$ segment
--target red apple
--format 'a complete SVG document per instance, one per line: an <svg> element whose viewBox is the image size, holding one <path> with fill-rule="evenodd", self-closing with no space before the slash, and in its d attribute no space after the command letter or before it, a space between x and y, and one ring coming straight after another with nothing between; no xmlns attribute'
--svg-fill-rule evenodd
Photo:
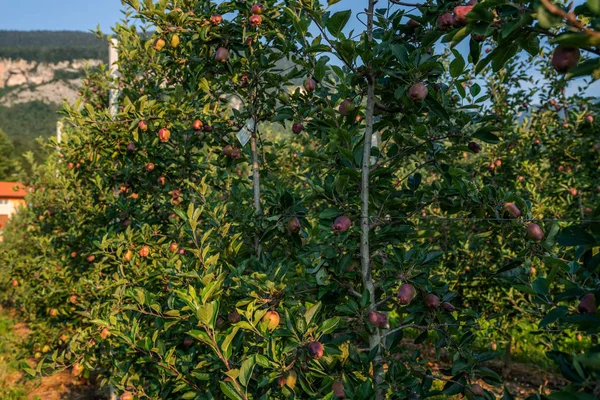
<svg viewBox="0 0 600 400"><path fill-rule="evenodd" d="M220 14L216 14L211 16L210 20L213 25L218 25L222 23L223 19L223 18Z"/></svg>
<svg viewBox="0 0 600 400"><path fill-rule="evenodd" d="M542 240L544 236L544 234L542 230L538 225L534 223L531 223L527 226L526 231L526 235L527 239L532 240L536 242L538 242Z"/></svg>
<svg viewBox="0 0 600 400"><path fill-rule="evenodd" d="M454 8L454 12L455 22L458 25L463 26L467 24L467 14L472 10L473 6L458 6Z"/></svg>
<svg viewBox="0 0 600 400"><path fill-rule="evenodd" d="M229 51L227 48L221 47L219 48L218 48L215 54L215 59L217 62L224 63L228 61L229 59Z"/></svg>
<svg viewBox="0 0 600 400"><path fill-rule="evenodd" d="M147 131L148 127L146 121L143 120L138 123L138 128L142 131Z"/></svg>
<svg viewBox="0 0 600 400"><path fill-rule="evenodd" d="M312 78L307 78L304 83L304 87L307 92L313 92L316 88L316 83L314 79Z"/></svg>
<svg viewBox="0 0 600 400"><path fill-rule="evenodd" d="M254 4L251 9L252 14L261 14L264 12L264 8L263 4L259 3L255 4Z"/></svg>
<svg viewBox="0 0 600 400"><path fill-rule="evenodd" d="M324 349L323 345L319 342L318 341L314 341L309 343L307 347L308 353L312 358L318 359L323 357L324 353Z"/></svg>
<svg viewBox="0 0 600 400"><path fill-rule="evenodd" d="M424 303L425 307L431 310L433 310L439 308L440 304L440 302L438 296L434 294L430 293L431 294L427 294L424 298Z"/></svg>
<svg viewBox="0 0 600 400"><path fill-rule="evenodd" d="M437 28L440 30L445 31L451 29L455 23L455 19L453 15L449 13L443 13L437 20Z"/></svg>
<svg viewBox="0 0 600 400"><path fill-rule="evenodd" d="M169 141L171 134L169 130L165 128L161 128L158 133L159 138L160 142L161 142L165 143Z"/></svg>
<svg viewBox="0 0 600 400"><path fill-rule="evenodd" d="M272 331L278 327L280 320L279 314L275 311L269 311L263 316L263 321L267 323L267 328L271 331Z"/></svg>
<svg viewBox="0 0 600 400"><path fill-rule="evenodd" d="M420 102L424 100L427 96L428 94L428 89L423 83L419 82L414 84L409 88L409 96L411 100Z"/></svg>
<svg viewBox="0 0 600 400"><path fill-rule="evenodd" d="M582 297L578 306L578 311L583 314L585 313L589 313L591 314L596 312L597 307L596 300L594 294L590 293L588 293Z"/></svg>
<svg viewBox="0 0 600 400"><path fill-rule="evenodd" d="M558 46L554 51L551 63L555 70L560 73L565 73L573 69L578 64L580 56L580 50L576 47Z"/></svg>
<svg viewBox="0 0 600 400"><path fill-rule="evenodd" d="M399 304L404 305L409 305L416 296L416 291L413 285L412 285L408 283L405 283L400 286L398 293L398 296Z"/></svg>
<svg viewBox="0 0 600 400"><path fill-rule="evenodd" d="M256 14L251 16L250 15L249 22L252 27L257 27L261 25L262 21L262 17L259 15Z"/></svg>
<svg viewBox="0 0 600 400"><path fill-rule="evenodd" d="M332 226L333 231L336 233L340 233L345 231L349 229L351 225L351 220L346 216L340 216L338 217L337 217Z"/></svg>

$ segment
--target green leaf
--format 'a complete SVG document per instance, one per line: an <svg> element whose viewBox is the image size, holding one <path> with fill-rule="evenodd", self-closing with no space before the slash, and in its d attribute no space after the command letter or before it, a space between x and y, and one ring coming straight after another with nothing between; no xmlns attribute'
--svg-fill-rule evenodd
<svg viewBox="0 0 600 400"><path fill-rule="evenodd" d="M573 246L585 246L597 244L597 240L583 228L579 226L570 226L561 230L557 238L557 242L562 246L568 247Z"/></svg>
<svg viewBox="0 0 600 400"><path fill-rule="evenodd" d="M243 399L237 392L231 383L222 381L221 380L220 385L221 390L229 399L234 400L243 400Z"/></svg>
<svg viewBox="0 0 600 400"><path fill-rule="evenodd" d="M307 326L311 324L312 323L314 318L318 313L320 310L322 305L320 301L318 303L309 308L304 315Z"/></svg>
<svg viewBox="0 0 600 400"><path fill-rule="evenodd" d="M243 361L240 370L239 380L240 382L243 386L247 386L250 380L256 361L255 357L252 356Z"/></svg>
<svg viewBox="0 0 600 400"><path fill-rule="evenodd" d="M472 138L480 139L481 141L492 144L496 144L500 142L500 141L499 137L492 133L492 130L494 130L497 128L488 127L484 127L479 129L472 135Z"/></svg>
<svg viewBox="0 0 600 400"><path fill-rule="evenodd" d="M565 316L568 312L568 308L561 306L560 306L553 309L540 321L538 326L541 328L546 326Z"/></svg>
<svg viewBox="0 0 600 400"><path fill-rule="evenodd" d="M323 322L318 331L319 333L323 335L328 334L334 331L340 321L340 317L335 317L333 318L327 319L327 320Z"/></svg>
<svg viewBox="0 0 600 400"><path fill-rule="evenodd" d="M337 37L341 32L349 20L351 16L351 10L341 11L337 12L330 17L326 22L326 26L329 31L333 36Z"/></svg>
<svg viewBox="0 0 600 400"><path fill-rule="evenodd" d="M465 61L463 57L458 52L454 52L455 56L454 60L450 63L450 73L453 78L456 78L462 75L464 71L465 67Z"/></svg>
<svg viewBox="0 0 600 400"><path fill-rule="evenodd" d="M600 15L600 0L588 0L587 3L588 7L591 11L597 15Z"/></svg>

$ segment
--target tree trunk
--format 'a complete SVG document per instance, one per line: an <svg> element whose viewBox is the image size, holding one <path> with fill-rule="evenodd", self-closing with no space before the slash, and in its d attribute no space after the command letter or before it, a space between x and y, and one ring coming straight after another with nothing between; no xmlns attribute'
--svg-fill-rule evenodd
<svg viewBox="0 0 600 400"><path fill-rule="evenodd" d="M369 64L367 67L368 75L367 102L365 116L366 126L364 136L364 144L362 164L361 199L361 213L360 217L361 227L360 249L361 259L361 271L363 286L369 293L369 311L376 311L376 304L375 287L372 279L369 241L370 229L369 206L370 160L373 134L374 130L375 84L371 69ZM367 15L367 34L369 42L373 42L373 17L376 0L369 0L369 5ZM374 361L373 370L376 385L379 385L383 380L381 364L380 351L378 353ZM379 329L375 329L373 333L369 335L369 347L372 349L381 344L381 338ZM377 399L383 399L383 394L377 389Z"/></svg>

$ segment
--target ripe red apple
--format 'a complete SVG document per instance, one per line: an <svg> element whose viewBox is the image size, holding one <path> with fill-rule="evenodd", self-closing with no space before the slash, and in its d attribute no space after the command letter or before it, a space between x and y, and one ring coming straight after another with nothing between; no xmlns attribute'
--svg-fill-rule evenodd
<svg viewBox="0 0 600 400"><path fill-rule="evenodd" d="M80 376L84 369L79 363L75 363L73 366L71 373L74 377Z"/></svg>
<svg viewBox="0 0 600 400"><path fill-rule="evenodd" d="M440 304L440 302L438 296L432 293L428 294L424 297L424 304L427 309L433 310L439 308Z"/></svg>
<svg viewBox="0 0 600 400"><path fill-rule="evenodd" d="M517 206L512 202L508 202L504 204L503 209L506 212L513 218L518 218L521 214L521 212Z"/></svg>
<svg viewBox="0 0 600 400"><path fill-rule="evenodd" d="M589 114L585 116L585 118L588 123L592 124L594 120L594 119L593 115Z"/></svg>
<svg viewBox="0 0 600 400"><path fill-rule="evenodd" d="M222 23L223 19L223 18L220 14L216 14L211 16L210 20L213 25L218 25Z"/></svg>
<svg viewBox="0 0 600 400"><path fill-rule="evenodd" d="M230 145L225 145L222 150L222 154L228 157L231 157L233 151L233 147Z"/></svg>
<svg viewBox="0 0 600 400"><path fill-rule="evenodd" d="M471 34L471 36L474 41L478 43L484 42L486 40L486 36L482 34L474 34L475 33Z"/></svg>
<svg viewBox="0 0 600 400"><path fill-rule="evenodd" d="M169 130L165 128L161 128L158 133L159 138L160 142L161 142L165 143L169 141L171 134Z"/></svg>
<svg viewBox="0 0 600 400"><path fill-rule="evenodd" d="M166 182L166 178L163 176L162 176L157 179L157 183L161 185L165 185Z"/></svg>
<svg viewBox="0 0 600 400"><path fill-rule="evenodd" d="M332 228L335 233L339 233L343 232L347 230L351 227L351 220L346 216L343 216L343 215L336 218L332 226Z"/></svg>
<svg viewBox="0 0 600 400"><path fill-rule="evenodd" d="M52 317L54 317L58 315L58 310L54 308L53 308L49 310L49 315Z"/></svg>
<svg viewBox="0 0 600 400"><path fill-rule="evenodd" d="M132 260L133 254L131 250L128 250L124 255L124 260L128 262Z"/></svg>
<svg viewBox="0 0 600 400"><path fill-rule="evenodd" d="M228 316L228 321L229 319L230 323L235 324L241 321L241 316L237 310L233 310Z"/></svg>
<svg viewBox="0 0 600 400"><path fill-rule="evenodd" d="M589 207L585 207L584 209L584 213L587 214L591 214L593 213L593 209Z"/></svg>
<svg viewBox="0 0 600 400"><path fill-rule="evenodd" d="M296 217L291 217L288 221L286 228L287 232L292 235L295 235L301 232L301 225L299 219Z"/></svg>
<svg viewBox="0 0 600 400"><path fill-rule="evenodd" d="M318 341L314 341L309 343L307 347L308 353L312 358L318 359L322 357L323 357L324 352L324 348L322 344Z"/></svg>
<svg viewBox="0 0 600 400"><path fill-rule="evenodd" d="M299 122L295 122L292 127L292 131L294 134L298 134L302 132L304 128L303 124Z"/></svg>
<svg viewBox="0 0 600 400"><path fill-rule="evenodd" d="M307 78L304 83L304 87L307 92L313 92L316 88L316 83L314 79L312 78Z"/></svg>
<svg viewBox="0 0 600 400"><path fill-rule="evenodd" d="M532 240L536 242L538 242L542 240L544 236L544 234L542 230L538 225L534 223L531 223L527 226L526 231L526 235L527 239Z"/></svg>
<svg viewBox="0 0 600 400"><path fill-rule="evenodd" d="M409 96L411 100L420 102L424 100L427 96L428 94L428 89L423 83L419 82L414 84L409 88Z"/></svg>
<svg viewBox="0 0 600 400"><path fill-rule="evenodd" d="M473 142L469 142L467 147L474 153L479 153L482 149L482 148L477 142L471 141Z"/></svg>
<svg viewBox="0 0 600 400"><path fill-rule="evenodd" d="M202 129L203 125L202 121L200 120L195 120L192 124L192 129L195 131L200 131Z"/></svg>
<svg viewBox="0 0 600 400"><path fill-rule="evenodd" d="M448 30L452 28L455 22L455 19L453 15L449 13L443 13L437 20L437 28L440 30L444 31Z"/></svg>
<svg viewBox="0 0 600 400"><path fill-rule="evenodd" d="M578 311L583 314L586 313L595 313L597 308L596 300L594 294L590 293L588 293L582 297L578 306Z"/></svg>
<svg viewBox="0 0 600 400"><path fill-rule="evenodd" d="M347 116L355 110L355 105L352 101L348 100L344 100L340 105L339 107L339 111L342 116Z"/></svg>
<svg viewBox="0 0 600 400"><path fill-rule="evenodd" d="M251 16L250 15L249 22L252 27L257 27L261 25L262 21L262 17L259 15L256 14Z"/></svg>
<svg viewBox="0 0 600 400"><path fill-rule="evenodd" d="M261 14L264 12L264 8L263 4L259 3L255 4L254 4L251 9L252 14Z"/></svg>
<svg viewBox="0 0 600 400"><path fill-rule="evenodd" d="M229 59L229 52L227 48L221 47L219 48L218 48L215 54L215 59L217 62L224 63L228 61Z"/></svg>
<svg viewBox="0 0 600 400"><path fill-rule="evenodd" d="M281 387L285 386L287 382L287 378L286 377L282 375L283 376L279 376L277 380L278 385Z"/></svg>
<svg viewBox="0 0 600 400"><path fill-rule="evenodd" d="M143 120L138 123L138 128L142 131L147 131L148 127L146 121Z"/></svg>
<svg viewBox="0 0 600 400"><path fill-rule="evenodd" d="M93 255L88 255L86 258L87 261L89 262L93 262L95 260L95 256Z"/></svg>
<svg viewBox="0 0 600 400"><path fill-rule="evenodd" d="M368 315L368 321L374 326L382 328L388 326L388 322L387 317L385 314L374 311L370 311Z"/></svg>
<svg viewBox="0 0 600 400"><path fill-rule="evenodd" d="M272 331L278 327L280 320L279 314L275 311L269 311L263 316L263 321L267 323L267 328L271 331Z"/></svg>
<svg viewBox="0 0 600 400"><path fill-rule="evenodd" d="M242 153L241 149L237 148L233 148L231 155L231 158L235 160L241 157Z"/></svg>
<svg viewBox="0 0 600 400"><path fill-rule="evenodd" d="M145 170L148 172L152 172L154 170L155 166L153 163L148 163L147 165L146 163Z"/></svg>
<svg viewBox="0 0 600 400"><path fill-rule="evenodd" d="M150 250L148 246L144 246L140 249L139 254L142 257L148 257L150 253Z"/></svg>
<svg viewBox="0 0 600 400"><path fill-rule="evenodd" d="M405 283L400 286L399 290L398 295L399 304L404 305L409 305L416 296L416 291L414 287L414 286L408 283Z"/></svg>
<svg viewBox="0 0 600 400"><path fill-rule="evenodd" d="M69 299L69 302L73 304L77 304L78 300L77 296L75 295L71 295Z"/></svg>
<svg viewBox="0 0 600 400"><path fill-rule="evenodd" d="M450 312L452 312L456 310L455 306L448 302L443 302L442 304L442 308L447 311Z"/></svg>
<svg viewBox="0 0 600 400"><path fill-rule="evenodd" d="M416 20L412 19L411 19L407 22L406 26L412 30L418 29L417 28L421 25Z"/></svg>
<svg viewBox="0 0 600 400"><path fill-rule="evenodd" d="M484 391L482 387L478 384L475 384L471 385L470 389L473 394L477 396L482 396L484 393Z"/></svg>
<svg viewBox="0 0 600 400"><path fill-rule="evenodd" d="M573 188L571 188L568 190L570 195L572 196L576 196L578 193L577 189Z"/></svg>
<svg viewBox="0 0 600 400"><path fill-rule="evenodd" d="M19 284L18 280L14 279L13 279L11 283L12 287L17 287Z"/></svg>
<svg viewBox="0 0 600 400"><path fill-rule="evenodd" d="M174 253L178 251L179 247L177 243L176 242L172 242L169 247L170 252Z"/></svg>
<svg viewBox="0 0 600 400"><path fill-rule="evenodd" d="M203 127L203 131L208 132L212 132L214 128L210 125L209 124L205 124Z"/></svg>
<svg viewBox="0 0 600 400"><path fill-rule="evenodd" d="M127 145L127 152L131 153L134 152L135 152L136 148L135 144L131 142Z"/></svg>
<svg viewBox="0 0 600 400"><path fill-rule="evenodd" d="M560 73L565 73L577 66L580 56L580 50L576 47L558 46L554 51L551 63L555 70Z"/></svg>
<svg viewBox="0 0 600 400"><path fill-rule="evenodd" d="M472 10L473 6L458 6L454 8L454 13L455 23L460 26L463 26L467 24L467 14Z"/></svg>
<svg viewBox="0 0 600 400"><path fill-rule="evenodd" d="M341 399L345 399L346 397L343 384L341 381L335 381L332 385L332 390L336 398Z"/></svg>

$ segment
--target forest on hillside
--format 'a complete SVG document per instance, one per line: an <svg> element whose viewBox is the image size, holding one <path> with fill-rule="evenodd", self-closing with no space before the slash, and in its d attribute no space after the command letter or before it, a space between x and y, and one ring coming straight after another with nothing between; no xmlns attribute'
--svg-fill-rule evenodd
<svg viewBox="0 0 600 400"><path fill-rule="evenodd" d="M49 62L69 61L77 59L99 59L107 62L106 41L97 38L94 34L86 32L62 31L0 31L0 58L23 59L30 61Z"/></svg>

